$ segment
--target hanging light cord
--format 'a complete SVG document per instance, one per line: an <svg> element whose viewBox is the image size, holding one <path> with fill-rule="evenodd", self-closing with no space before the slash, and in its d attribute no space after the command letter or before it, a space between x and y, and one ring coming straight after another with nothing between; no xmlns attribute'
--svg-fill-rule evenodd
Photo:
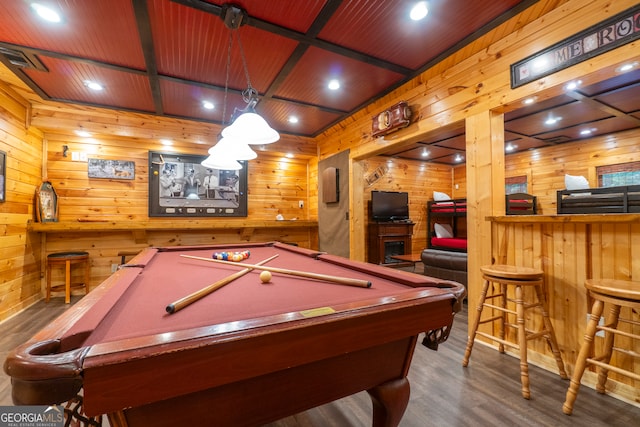
<svg viewBox="0 0 640 427"><path fill-rule="evenodd" d="M223 105L222 124L223 128L226 121L226 110L227 106L228 90L230 75L231 60L231 56L233 40L233 32L231 32L229 36L229 40L226 71L225 86Z"/></svg>
<svg viewBox="0 0 640 427"><path fill-rule="evenodd" d="M244 71L247 82L248 87L242 93L243 100L248 104L254 100L257 102L257 97L258 93L252 86L248 70L246 59L242 45L240 36L238 35L237 39L241 56ZM232 33L237 31L233 30Z"/></svg>

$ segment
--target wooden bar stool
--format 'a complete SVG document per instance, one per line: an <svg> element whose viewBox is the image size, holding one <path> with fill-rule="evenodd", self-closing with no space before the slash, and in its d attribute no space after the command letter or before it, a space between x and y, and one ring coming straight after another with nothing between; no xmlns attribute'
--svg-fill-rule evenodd
<svg viewBox="0 0 640 427"><path fill-rule="evenodd" d="M547 302L543 289L543 271L538 269L523 267L495 264L480 267L484 282L475 318L471 326L462 366L467 367L475 339L477 334L499 343L499 351L503 354L505 345L518 349L520 356L522 395L525 399L530 399L529 379L527 357L527 341L535 338L544 337L550 346L557 363L560 376L564 379L569 378L566 374L553 327L549 318ZM543 327L540 331L534 332L526 329L525 320L525 311L532 308L538 308L541 312L543 320ZM492 322L499 321L498 337L477 330L480 324ZM524 286L532 286L535 290L537 297L537 302L525 303L523 296L523 290ZM518 333L517 344L505 340L505 327L517 328ZM485 307L499 312L499 314L482 320L482 312ZM506 288L510 285L515 287L514 299L508 298ZM508 315L516 315L516 324L508 323ZM488 294L491 283L499 283L499 290L494 289ZM507 301L515 303L516 312L507 308ZM487 303L487 300L491 301L496 300L498 305Z"/></svg>
<svg viewBox="0 0 640 427"><path fill-rule="evenodd" d="M90 271L89 252L58 252L47 255L47 279L46 302L50 301L51 291L55 292L64 290L65 294L65 303L70 303L71 288L75 288L84 287L87 294L89 291ZM85 263L84 283L71 283L71 265ZM65 266L65 285L51 285L52 268Z"/></svg>
<svg viewBox="0 0 640 427"><path fill-rule="evenodd" d="M620 322L628 324L636 328L640 327L640 322L629 318L620 318L621 307L627 307L636 312L640 312L640 282L609 279L590 279L585 281L585 287L593 300L593 304L580 351L576 360L575 368L563 406L563 413L571 415L583 374L587 365L596 365L598 374L597 378L596 391L604 395L609 370L640 381L640 375L636 373L614 366L610 364L613 351L635 358L640 358L640 352L614 347L614 338L618 335L635 340L640 340L640 335L617 329ZM594 339L597 331L604 331L605 335L601 354L590 357L594 352ZM610 311L606 317L604 325L599 325L600 319L603 313L605 303L611 304ZM639 347L631 345L632 350Z"/></svg>

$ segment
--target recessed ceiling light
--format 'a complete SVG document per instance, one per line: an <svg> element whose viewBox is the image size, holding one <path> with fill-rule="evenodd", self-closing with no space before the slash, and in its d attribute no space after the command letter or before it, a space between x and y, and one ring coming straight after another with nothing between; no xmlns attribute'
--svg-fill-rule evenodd
<svg viewBox="0 0 640 427"><path fill-rule="evenodd" d="M299 121L298 117L294 116L289 116L288 121L290 123L294 124L299 122Z"/></svg>
<svg viewBox="0 0 640 427"><path fill-rule="evenodd" d="M621 73L627 72L632 70L638 66L638 62L634 62L632 63L628 63L624 64L617 69L618 72L623 72Z"/></svg>
<svg viewBox="0 0 640 427"><path fill-rule="evenodd" d="M592 128L590 129L585 129L580 131L580 135L585 136L591 135L591 134L597 130L596 128Z"/></svg>
<svg viewBox="0 0 640 427"><path fill-rule="evenodd" d="M167 146L171 146L173 145L173 141L169 139L161 139L160 142L162 145Z"/></svg>
<svg viewBox="0 0 640 427"><path fill-rule="evenodd" d="M31 8L43 19L49 22L58 23L62 21L60 14L51 8L38 3L31 3Z"/></svg>
<svg viewBox="0 0 640 427"><path fill-rule="evenodd" d="M286 156L288 158L292 158L295 156L291 153L287 153Z"/></svg>
<svg viewBox="0 0 640 427"><path fill-rule="evenodd" d="M331 90L336 90L340 88L340 82L336 79L331 79L328 84L328 88Z"/></svg>
<svg viewBox="0 0 640 427"><path fill-rule="evenodd" d="M214 109L215 106L214 105L212 102L205 100L206 101L202 101L202 104L203 108L210 110Z"/></svg>
<svg viewBox="0 0 640 427"><path fill-rule="evenodd" d="M74 131L76 134L77 135L81 137L90 137L91 135L92 134L87 131L81 129L79 130Z"/></svg>
<svg viewBox="0 0 640 427"><path fill-rule="evenodd" d="M93 81L87 80L86 80L83 82L86 87L94 91L102 91L104 88L105 87L101 84Z"/></svg>
<svg viewBox="0 0 640 427"><path fill-rule="evenodd" d="M582 83L579 79L578 81L574 81L567 84L566 86L566 90L574 90L578 88L581 84Z"/></svg>
<svg viewBox="0 0 640 427"><path fill-rule="evenodd" d="M424 148L421 154L423 158L424 157L428 157L430 153L428 149Z"/></svg>
<svg viewBox="0 0 640 427"><path fill-rule="evenodd" d="M545 124L550 125L551 125L555 124L563 118L560 117L549 117L545 122Z"/></svg>
<svg viewBox="0 0 640 427"><path fill-rule="evenodd" d="M530 105L536 102L536 97L530 97L525 99L521 102L525 105Z"/></svg>
<svg viewBox="0 0 640 427"><path fill-rule="evenodd" d="M459 162L460 162L465 158L460 154L459 153L455 155L454 161Z"/></svg>
<svg viewBox="0 0 640 427"><path fill-rule="evenodd" d="M517 147L517 145L509 143L505 146L505 151L509 152L514 151Z"/></svg>
<svg viewBox="0 0 640 427"><path fill-rule="evenodd" d="M428 13L428 6L426 1L420 1L414 5L410 12L410 18L415 21L421 20L422 19L426 17Z"/></svg>

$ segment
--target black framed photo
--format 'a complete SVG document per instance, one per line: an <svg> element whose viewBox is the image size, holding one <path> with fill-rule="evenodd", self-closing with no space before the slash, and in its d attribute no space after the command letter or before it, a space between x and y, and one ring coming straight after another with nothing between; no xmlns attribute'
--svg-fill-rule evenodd
<svg viewBox="0 0 640 427"><path fill-rule="evenodd" d="M247 217L247 173L248 161L238 161L243 167L239 170L222 170L204 167L200 164L208 156L196 155L187 155L172 153L149 152L149 217Z"/></svg>
<svg viewBox="0 0 640 427"><path fill-rule="evenodd" d="M6 185L6 152L0 150L0 202L5 202L6 198L6 189L5 191Z"/></svg>

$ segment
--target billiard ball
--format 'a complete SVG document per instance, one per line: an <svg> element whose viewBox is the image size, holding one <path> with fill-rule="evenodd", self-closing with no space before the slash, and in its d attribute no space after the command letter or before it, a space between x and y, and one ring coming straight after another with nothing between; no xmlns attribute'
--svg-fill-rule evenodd
<svg viewBox="0 0 640 427"><path fill-rule="evenodd" d="M262 283L267 283L271 280L272 276L271 272L267 271L262 271L259 276Z"/></svg>

